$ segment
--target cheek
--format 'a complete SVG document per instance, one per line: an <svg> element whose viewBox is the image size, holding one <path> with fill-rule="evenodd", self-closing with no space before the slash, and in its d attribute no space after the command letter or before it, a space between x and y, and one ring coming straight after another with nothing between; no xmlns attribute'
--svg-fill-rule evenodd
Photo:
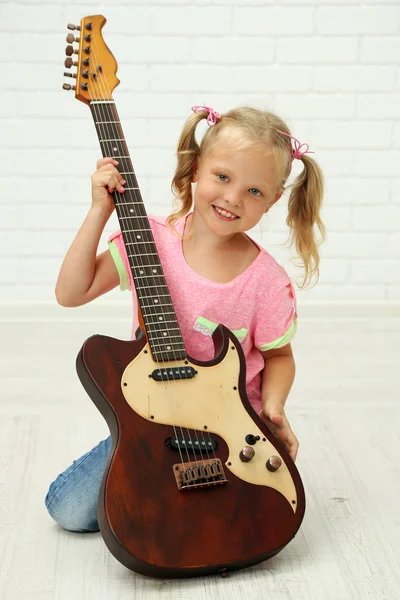
<svg viewBox="0 0 400 600"><path fill-rule="evenodd" d="M204 200L205 201L215 198L216 193L215 186L214 186L210 183L201 183L203 184L197 186L197 190L196 191L199 198Z"/></svg>

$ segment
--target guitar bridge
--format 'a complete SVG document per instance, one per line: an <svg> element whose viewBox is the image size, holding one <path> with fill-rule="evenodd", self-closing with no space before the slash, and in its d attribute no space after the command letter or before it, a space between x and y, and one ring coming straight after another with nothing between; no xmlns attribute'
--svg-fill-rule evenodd
<svg viewBox="0 0 400 600"><path fill-rule="evenodd" d="M177 484L179 490L183 490L224 484L228 483L220 459L210 459L206 460L202 460L185 463L174 464L173 468L174 474Z"/></svg>

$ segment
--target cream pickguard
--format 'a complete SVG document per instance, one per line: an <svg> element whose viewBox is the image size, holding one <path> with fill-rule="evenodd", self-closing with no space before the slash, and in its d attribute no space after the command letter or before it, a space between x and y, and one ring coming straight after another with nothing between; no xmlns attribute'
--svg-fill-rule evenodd
<svg viewBox="0 0 400 600"><path fill-rule="evenodd" d="M229 449L229 456L225 467L237 477L251 484L269 486L284 495L295 513L297 505L297 494L292 478L283 458L253 421L243 406L239 395L238 380L240 361L236 348L230 344L227 352L220 362L213 366L204 367L192 364L184 365L183 361L156 363L152 358L149 344L146 344L141 352L125 369L121 382L123 395L133 410L142 417L152 422L206 432L207 436L213 433L218 435L224 439ZM156 381L148 376L156 369L174 368L191 366L198 372L193 379L166 381ZM238 455L246 443L245 438L248 433L260 436L260 440L254 445L255 455L250 462L242 462ZM273 455L281 457L282 464L276 472L270 472L266 467L266 462Z"/></svg>

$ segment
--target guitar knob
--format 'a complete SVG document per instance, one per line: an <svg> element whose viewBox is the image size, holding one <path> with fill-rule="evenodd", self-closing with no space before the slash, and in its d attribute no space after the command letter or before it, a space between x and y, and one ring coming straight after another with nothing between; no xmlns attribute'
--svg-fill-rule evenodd
<svg viewBox="0 0 400 600"><path fill-rule="evenodd" d="M66 38L66 40L68 43L79 42L80 40L80 38L78 37L76 37L72 34L68 34Z"/></svg>
<svg viewBox="0 0 400 600"><path fill-rule="evenodd" d="M242 462L249 462L253 458L255 454L255 449L250 446L245 446L240 452L239 457Z"/></svg>
<svg viewBox="0 0 400 600"><path fill-rule="evenodd" d="M79 63L77 61L73 61L72 58L69 57L65 59L65 63L64 63L66 68L71 68L73 66L78 66Z"/></svg>
<svg viewBox="0 0 400 600"><path fill-rule="evenodd" d="M269 471L274 472L278 470L282 464L282 459L278 456L271 456L266 463L266 466Z"/></svg>
<svg viewBox="0 0 400 600"><path fill-rule="evenodd" d="M66 77L77 78L77 74L76 73L72 73L64 72L64 76Z"/></svg>
<svg viewBox="0 0 400 600"><path fill-rule="evenodd" d="M72 86L69 84L63 84L63 89L66 90L70 91L71 90L76 90L76 86Z"/></svg>
<svg viewBox="0 0 400 600"><path fill-rule="evenodd" d="M68 56L72 56L75 52L75 54L79 54L79 52L78 50L74 50L73 46L67 46L66 49L66 55Z"/></svg>
<svg viewBox="0 0 400 600"><path fill-rule="evenodd" d="M71 30L75 30L80 31L80 26L76 26L76 25L69 23L67 26L67 28Z"/></svg>

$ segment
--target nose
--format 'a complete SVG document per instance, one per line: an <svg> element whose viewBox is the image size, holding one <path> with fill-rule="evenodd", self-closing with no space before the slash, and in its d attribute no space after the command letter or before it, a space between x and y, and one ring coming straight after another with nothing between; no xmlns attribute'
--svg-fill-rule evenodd
<svg viewBox="0 0 400 600"><path fill-rule="evenodd" d="M230 190L225 193L224 200L228 204L233 207L240 207L242 204L242 197L240 191L241 190L236 190L232 188Z"/></svg>

